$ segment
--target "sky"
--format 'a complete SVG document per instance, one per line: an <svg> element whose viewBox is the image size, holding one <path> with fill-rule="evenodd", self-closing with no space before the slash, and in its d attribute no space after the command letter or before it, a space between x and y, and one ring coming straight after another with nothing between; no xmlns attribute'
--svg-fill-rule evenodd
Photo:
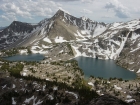
<svg viewBox="0 0 140 105"><path fill-rule="evenodd" d="M67 12L72 15L76 17L80 17L84 16L89 18L94 21L109 23L118 22L124 22L129 21L135 19L140 19L140 8L139 3L140 5L140 0L0 0L0 26L6 26L10 25L13 21L19 21L31 23L37 23L43 19L45 18L49 18L51 17L60 9Z"/></svg>

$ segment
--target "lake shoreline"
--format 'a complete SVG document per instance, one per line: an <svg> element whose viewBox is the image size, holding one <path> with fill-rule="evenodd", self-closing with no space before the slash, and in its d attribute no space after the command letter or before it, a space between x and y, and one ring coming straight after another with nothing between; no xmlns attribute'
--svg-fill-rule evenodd
<svg viewBox="0 0 140 105"><path fill-rule="evenodd" d="M87 57L83 57L81 56L76 58L75 59L80 63L78 63L80 68L83 69L84 73L87 77L90 77L92 75L96 77L101 77L102 79L102 77L106 79L108 78L108 80L111 76L113 78L117 77L115 78L120 78L128 80L131 79L129 80L137 78L136 73L133 72L123 68L118 65L117 66L114 60L102 60L94 58ZM124 75L127 78L123 78ZM110 75L110 77L107 76ZM131 78L129 78L130 75ZM128 78L127 76L128 75ZM134 76L131 76L132 75Z"/></svg>
<svg viewBox="0 0 140 105"><path fill-rule="evenodd" d="M102 63L103 62L107 63L105 62L111 62L111 66L112 65L116 64L115 66L116 68L117 66L120 70L120 67L123 71L123 69L127 70L127 72L135 73L136 74L135 78L132 79L134 79L138 77L139 75L136 73L128 70L124 68L122 68L118 65L117 65L115 61L116 60L110 60L112 59L106 60L102 59L98 59L90 57L88 57L78 56L81 57L84 59L89 59L89 60L93 59L92 63L95 59L96 61L92 64L99 62L100 62L103 64L100 65L104 65L104 63ZM46 61L43 59L45 59L45 55L44 54L38 54L40 53L37 54L18 54L13 56L5 57L4 56L4 60L6 58L10 58L11 60L11 58L15 60L13 61L16 61L14 57L18 56L16 57L20 56L18 57L22 56L20 57L24 56L23 57L22 59L23 59L25 55L25 57L28 56L32 56L33 55L35 57L37 55L41 56L39 55L41 55L42 59L37 58L40 60L38 61L44 61L42 62ZM88 78L91 76L99 77L102 78L102 77L106 79L108 79L111 77L104 77L100 75L96 75L89 73L91 75L86 76L88 75L85 73L84 72L85 76L89 77ZM103 68L100 68L96 70L99 71L99 70L101 71L98 73L100 73L104 72L100 70L100 69L101 69ZM79 67L84 71L88 71L80 67L79 63L78 62ZM74 59L76 60L78 57L75 57L71 58L71 60ZM124 79L121 77L117 77L115 76L113 77L110 78L115 78L116 77L117 78L121 78ZM32 58L31 57L31 61L34 61L34 58ZM93 64L87 66L93 67L91 65ZM16 60L19 61L23 61L23 60ZM85 66L87 65L83 64L81 65L85 65ZM26 60L27 59L24 60L25 62ZM110 71L110 72L114 73L111 71ZM16 59L18 59L17 57ZM106 67L106 64L105 65Z"/></svg>

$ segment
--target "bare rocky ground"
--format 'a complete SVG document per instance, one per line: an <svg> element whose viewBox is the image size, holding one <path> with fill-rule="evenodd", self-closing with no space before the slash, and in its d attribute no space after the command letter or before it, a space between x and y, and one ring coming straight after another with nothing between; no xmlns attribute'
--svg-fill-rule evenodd
<svg viewBox="0 0 140 105"><path fill-rule="evenodd" d="M78 93L75 93L68 90L66 85L64 84L59 84L51 82L47 82L41 81L41 83L38 79L34 79L28 78L28 80L26 80L22 78L15 78L8 75L10 74L7 74L0 72L0 104L3 105L39 105L70 105L75 104L79 102L79 97ZM60 85L62 86L59 86Z"/></svg>
<svg viewBox="0 0 140 105"><path fill-rule="evenodd" d="M70 59L74 58L73 50L72 49L70 44L68 43L58 43L60 44L55 44L55 46L54 46L48 50L48 53L44 54L46 58L46 61L49 62L57 61L61 60L66 61Z"/></svg>
<svg viewBox="0 0 140 105"><path fill-rule="evenodd" d="M65 82L65 83L70 85L77 80L81 80L84 79L83 73L81 69L78 66L77 62L73 60L65 62L63 61L56 62L46 63L36 63L35 65L27 64L23 64L25 65L22 72L21 71L21 75L26 76L30 76L28 75L33 76L41 79L45 79L49 81Z"/></svg>
<svg viewBox="0 0 140 105"><path fill-rule="evenodd" d="M138 78L134 80L125 80L119 79L121 80L116 79L112 79L108 80L100 78L96 78L92 77L94 78L91 77L89 80L89 85L91 85L93 90L95 90L98 94L102 96L102 95L106 94L106 93L111 95L117 97L117 98L122 100L133 105L140 105L140 78Z"/></svg>
<svg viewBox="0 0 140 105"><path fill-rule="evenodd" d="M70 87L63 83L53 82L42 80L32 77L27 77L17 78L10 76L8 72L7 73L2 71L0 71L0 101L1 105L44 105L128 105L128 104L121 100L117 98L107 94L102 96L98 96L96 92L89 90L85 88L78 89Z"/></svg>

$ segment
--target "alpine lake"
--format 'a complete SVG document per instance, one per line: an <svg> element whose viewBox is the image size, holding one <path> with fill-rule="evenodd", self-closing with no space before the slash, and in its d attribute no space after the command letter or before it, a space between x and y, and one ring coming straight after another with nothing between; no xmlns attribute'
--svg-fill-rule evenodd
<svg viewBox="0 0 140 105"><path fill-rule="evenodd" d="M106 79L113 78L122 78L124 80L132 80L136 78L137 77L136 73L133 72L123 68L117 65L116 64L114 60L102 60L88 57L84 57L80 56L75 58L74 58L77 62L78 60L78 66L83 70L85 77L85 78L89 78L90 76L99 77ZM8 57L4 57L5 60L14 61L42 61L45 57L43 55L39 54L31 54L27 55L17 55Z"/></svg>

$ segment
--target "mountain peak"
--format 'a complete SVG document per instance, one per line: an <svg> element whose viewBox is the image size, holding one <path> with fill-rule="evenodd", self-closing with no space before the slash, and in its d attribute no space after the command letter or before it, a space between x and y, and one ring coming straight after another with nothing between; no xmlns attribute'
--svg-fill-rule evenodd
<svg viewBox="0 0 140 105"><path fill-rule="evenodd" d="M64 10L60 9L55 13L64 12Z"/></svg>
<svg viewBox="0 0 140 105"><path fill-rule="evenodd" d="M64 11L63 11L59 9L56 13L55 16L62 15L64 14Z"/></svg>
<svg viewBox="0 0 140 105"><path fill-rule="evenodd" d="M70 13L64 10L60 9L56 12L55 16L63 16L65 14L63 13L68 14L70 15Z"/></svg>
<svg viewBox="0 0 140 105"><path fill-rule="evenodd" d="M52 18L54 19L55 18L62 17L66 14L68 13L63 10L59 9Z"/></svg>

